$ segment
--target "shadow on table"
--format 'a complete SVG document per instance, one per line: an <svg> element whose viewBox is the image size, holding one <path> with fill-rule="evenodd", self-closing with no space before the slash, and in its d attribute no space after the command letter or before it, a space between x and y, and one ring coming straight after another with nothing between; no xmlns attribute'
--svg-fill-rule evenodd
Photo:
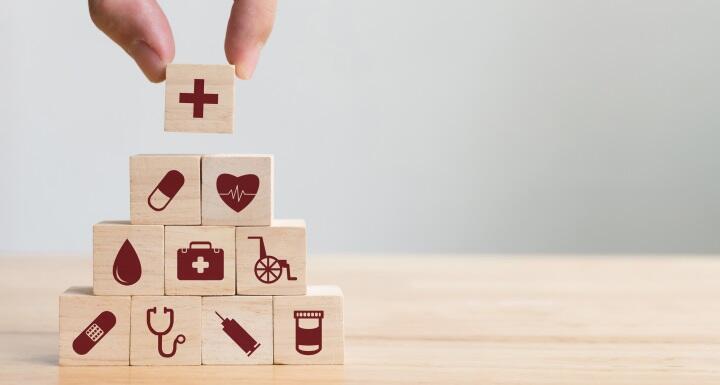
<svg viewBox="0 0 720 385"><path fill-rule="evenodd" d="M62 385L80 385L84 384L93 385L106 383L119 384L158 384L163 381L169 385L198 384L209 385L275 384L288 383L300 381L305 383L342 384L345 378L345 366L318 365L308 366L299 366L263 365L249 366L150 366L142 367L138 366L106 367L60 367L58 373L58 383Z"/></svg>

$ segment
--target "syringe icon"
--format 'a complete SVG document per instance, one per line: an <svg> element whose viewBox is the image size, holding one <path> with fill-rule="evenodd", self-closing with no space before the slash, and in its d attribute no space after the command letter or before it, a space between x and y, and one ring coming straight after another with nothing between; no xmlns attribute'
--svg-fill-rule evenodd
<svg viewBox="0 0 720 385"><path fill-rule="evenodd" d="M216 311L215 312L222 321L223 331L249 356L261 345L252 336L233 319L225 318Z"/></svg>

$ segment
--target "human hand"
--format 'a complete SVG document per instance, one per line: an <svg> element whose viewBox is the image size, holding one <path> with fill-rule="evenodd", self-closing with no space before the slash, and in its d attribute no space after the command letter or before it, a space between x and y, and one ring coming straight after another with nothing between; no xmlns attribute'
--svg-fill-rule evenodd
<svg viewBox="0 0 720 385"><path fill-rule="evenodd" d="M167 18L155 0L88 0L91 19L98 28L119 45L132 57L149 80L153 82L162 82L165 78L165 70L168 63L172 62L175 52L174 40ZM272 31L276 7L276 0L235 0L232 6L228 23L225 42L225 51L228 62L235 65L236 75L243 80L251 78L258 60L261 49Z"/></svg>

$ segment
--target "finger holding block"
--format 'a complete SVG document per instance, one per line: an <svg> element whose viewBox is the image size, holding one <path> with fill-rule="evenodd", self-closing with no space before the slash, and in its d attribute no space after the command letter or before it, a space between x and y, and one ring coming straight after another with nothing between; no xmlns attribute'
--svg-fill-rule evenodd
<svg viewBox="0 0 720 385"><path fill-rule="evenodd" d="M130 365L201 365L201 297L191 296L132 296L130 355Z"/></svg>
<svg viewBox="0 0 720 385"><path fill-rule="evenodd" d="M203 317L202 322L202 365L233 365L256 364L273 364L273 298L269 296L212 296L202 298Z"/></svg>
<svg viewBox="0 0 720 385"><path fill-rule="evenodd" d="M87 287L71 287L59 297L59 365L64 366L125 365L129 365L130 322L130 308L131 300L129 296L93 296L91 288Z"/></svg>
<svg viewBox="0 0 720 385"><path fill-rule="evenodd" d="M275 296L273 305L274 319L273 323L274 331L274 364L342 364L344 359L343 300L343 293L338 286L308 286L307 295L301 296Z"/></svg>

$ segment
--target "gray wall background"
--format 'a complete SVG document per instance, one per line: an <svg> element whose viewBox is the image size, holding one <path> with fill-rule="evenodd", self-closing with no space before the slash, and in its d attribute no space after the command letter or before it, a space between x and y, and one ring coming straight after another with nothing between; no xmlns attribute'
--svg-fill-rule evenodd
<svg viewBox="0 0 720 385"><path fill-rule="evenodd" d="M355 0L351 1L281 1L275 29L253 81L237 83L236 135L230 136L167 134L162 131L164 86L147 83L132 61L91 24L84 1L6 1L0 14L0 170L0 250L4 253L66 253L91 251L91 225L98 220L128 218L128 156L137 153L274 153L276 172L276 214L280 217L299 217L308 220L311 252L400 253L418 252L511 253L715 253L720 251L720 168L719 143L720 1L619 1L385 1ZM223 42L230 1L163 1L175 35L178 63L224 63Z"/></svg>

